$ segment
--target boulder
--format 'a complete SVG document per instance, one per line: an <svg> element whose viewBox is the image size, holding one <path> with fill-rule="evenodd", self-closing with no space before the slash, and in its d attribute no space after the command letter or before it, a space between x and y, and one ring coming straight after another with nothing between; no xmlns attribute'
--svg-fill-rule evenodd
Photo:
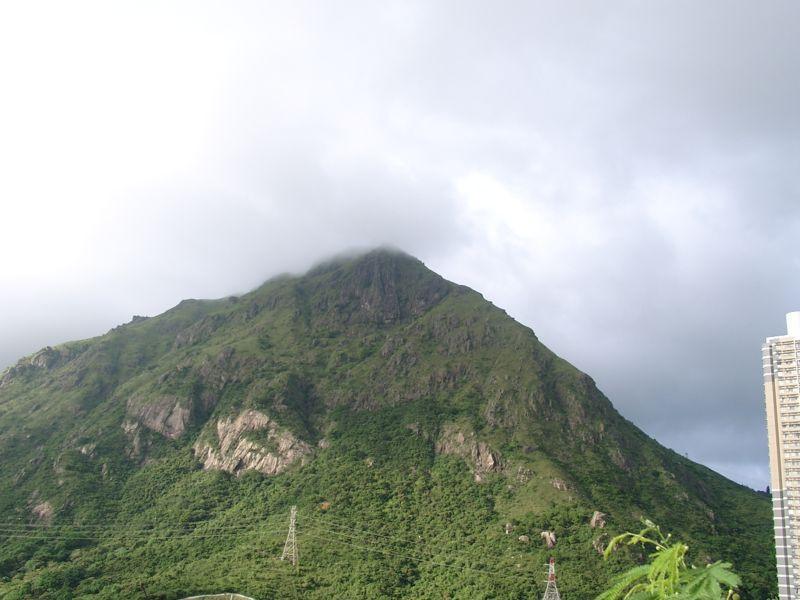
<svg viewBox="0 0 800 600"><path fill-rule="evenodd" d="M606 514L599 511L594 511L590 521L590 526L593 528L603 528L606 524L605 520Z"/></svg>
<svg viewBox="0 0 800 600"><path fill-rule="evenodd" d="M39 522L46 523L50 523L54 514L54 510L50 502L44 501L34 506L31 510L32 512Z"/></svg>
<svg viewBox="0 0 800 600"><path fill-rule="evenodd" d="M554 532L550 531L541 531L540 536L544 541L548 549L552 549L556 544L556 536Z"/></svg>

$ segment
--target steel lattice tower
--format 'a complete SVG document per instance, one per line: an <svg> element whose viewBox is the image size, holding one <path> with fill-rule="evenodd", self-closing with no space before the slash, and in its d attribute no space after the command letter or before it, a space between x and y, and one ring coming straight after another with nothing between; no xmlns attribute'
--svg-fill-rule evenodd
<svg viewBox="0 0 800 600"><path fill-rule="evenodd" d="M551 556L548 567L548 571L547 586L542 600L561 600L556 584L555 565L555 560Z"/></svg>
<svg viewBox="0 0 800 600"><path fill-rule="evenodd" d="M296 539L296 520L297 510L296 506L291 506L290 520L288 533L281 558L281 560L289 560L293 566L297 568L299 564L299 557Z"/></svg>

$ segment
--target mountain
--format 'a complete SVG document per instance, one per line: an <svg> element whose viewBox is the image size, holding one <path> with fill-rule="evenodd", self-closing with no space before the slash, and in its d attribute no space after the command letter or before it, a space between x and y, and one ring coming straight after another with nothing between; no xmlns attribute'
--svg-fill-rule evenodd
<svg viewBox="0 0 800 600"><path fill-rule="evenodd" d="M555 556L562 594L569 599L591 599L614 574L643 559L641 548L624 549L605 562L598 552L613 534L638 527L645 516L690 543L693 562L729 559L744 578L742 598L768 598L776 592L770 499L666 449L621 416L588 376L548 350L531 331L471 289L448 282L410 256L380 249L360 256L330 261L301 276L281 276L244 295L216 300L186 300L156 318L139 317L96 338L43 349L0 374L0 598L171 598L232 590L258 598L538 598L544 587L544 563ZM297 506L298 569L281 560L291 506Z"/></svg>

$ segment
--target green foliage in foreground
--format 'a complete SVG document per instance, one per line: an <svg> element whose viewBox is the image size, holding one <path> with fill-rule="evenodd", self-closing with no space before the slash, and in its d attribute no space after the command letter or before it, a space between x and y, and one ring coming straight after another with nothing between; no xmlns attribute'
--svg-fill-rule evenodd
<svg viewBox="0 0 800 600"><path fill-rule="evenodd" d="M623 533L612 539L603 553L606 560L622 544L654 548L649 563L635 567L616 577L611 588L598 596L596 600L722 600L739 600L740 596L733 590L741 584L740 576L731 571L732 565L727 562L717 561L704 567L688 566L686 560L689 547L682 542L671 540L671 533L665 536L657 525L648 520L644 520L645 528L638 533Z"/></svg>

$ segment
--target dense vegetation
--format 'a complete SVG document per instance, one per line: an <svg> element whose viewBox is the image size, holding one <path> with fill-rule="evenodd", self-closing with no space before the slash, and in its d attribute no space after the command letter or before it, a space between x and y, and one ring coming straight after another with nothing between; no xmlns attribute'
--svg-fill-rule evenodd
<svg viewBox="0 0 800 600"><path fill-rule="evenodd" d="M768 598L776 589L769 500L659 445L618 414L590 378L551 353L531 332L469 289L446 282L410 256L380 251L320 266L303 277L281 277L244 296L215 301L185 301L157 318L138 318L98 338L45 349L0 376L0 598L178 598L198 593L231 590L259 598L530 598L542 593L546 559L556 557L560 588L566 598L589 599L607 587L613 576L645 559L637 548L622 549L605 562L599 551L617 533L633 528L646 515L689 542L697 564L728 560L742 577L741 598ZM279 560L291 505L298 505L299 570ZM548 549L539 533L554 532L556 545Z"/></svg>

